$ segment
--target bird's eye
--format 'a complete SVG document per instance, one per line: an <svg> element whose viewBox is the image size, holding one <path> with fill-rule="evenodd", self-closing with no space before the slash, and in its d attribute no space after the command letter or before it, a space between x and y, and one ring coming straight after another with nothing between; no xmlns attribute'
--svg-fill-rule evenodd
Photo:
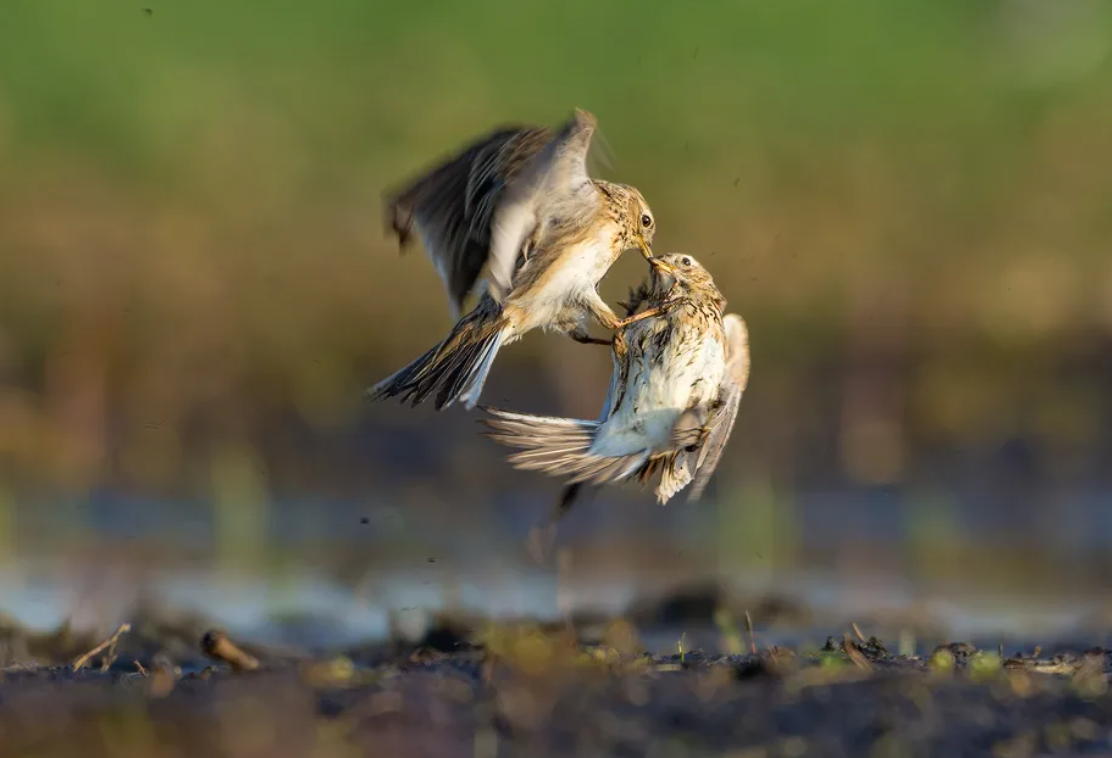
<svg viewBox="0 0 1112 758"><path fill-rule="evenodd" d="M648 228L652 226L653 222L652 218L647 214L643 214L641 217L641 223L644 228Z"/></svg>
<svg viewBox="0 0 1112 758"><path fill-rule="evenodd" d="M692 261L690 257L685 256L681 260L681 264L685 267L689 267L692 265Z"/></svg>

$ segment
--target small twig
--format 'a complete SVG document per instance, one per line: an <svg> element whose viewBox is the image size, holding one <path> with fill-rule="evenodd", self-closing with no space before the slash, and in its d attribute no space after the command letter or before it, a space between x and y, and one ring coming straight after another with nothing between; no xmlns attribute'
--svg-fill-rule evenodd
<svg viewBox="0 0 1112 758"><path fill-rule="evenodd" d="M756 655L758 651L757 648L751 615L747 609L745 612L746 623L746 627L750 643L750 650L752 655Z"/></svg>
<svg viewBox="0 0 1112 758"><path fill-rule="evenodd" d="M863 644L868 644L866 639L855 622L851 622L851 626L853 630L859 641Z"/></svg>
<svg viewBox="0 0 1112 758"><path fill-rule="evenodd" d="M871 663L862 653L850 638L848 633L844 634L843 646L844 652L853 664L864 671L871 671L873 667Z"/></svg>
<svg viewBox="0 0 1112 758"><path fill-rule="evenodd" d="M110 637L99 644L91 650L80 656L73 662L73 671L77 671L87 665L91 659L105 650L109 649L108 655L105 658L104 668L108 668L115 656L115 646L121 636L130 631L131 626L128 622L120 625Z"/></svg>
<svg viewBox="0 0 1112 758"><path fill-rule="evenodd" d="M133 661L138 673L144 677L148 677L148 672L138 659Z"/></svg>
<svg viewBox="0 0 1112 758"><path fill-rule="evenodd" d="M232 642L223 631L215 630L210 630L203 635L201 642L202 651L209 657L226 663L235 671L252 671L259 668L259 661L241 649Z"/></svg>

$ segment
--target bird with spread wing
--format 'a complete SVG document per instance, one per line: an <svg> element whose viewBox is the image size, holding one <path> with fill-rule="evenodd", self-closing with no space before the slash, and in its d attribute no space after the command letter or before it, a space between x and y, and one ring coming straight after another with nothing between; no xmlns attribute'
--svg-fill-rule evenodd
<svg viewBox="0 0 1112 758"><path fill-rule="evenodd" d="M656 496L663 504L689 484L691 501L701 497L729 439L749 377L750 361L747 326L738 314L723 315L726 302L705 268L689 255L675 253L650 259L650 281L634 294L627 309L632 313L645 304L655 316L627 325L614 336L612 378L601 416L596 421L538 416L485 407L491 418L480 420L491 430L486 434L503 445L521 449L508 457L513 466L566 478L569 482L549 524L553 524L569 510L584 484L597 486L634 479L644 484L659 473Z"/></svg>
<svg viewBox="0 0 1112 758"><path fill-rule="evenodd" d="M566 332L579 342L611 344L587 335L587 320L591 317L612 331L655 314L650 310L620 320L596 291L600 280L624 251L637 248L649 259L656 226L652 212L639 191L631 186L594 179L587 172L587 157L598 122L590 112L580 109L555 133L544 127L511 127L498 130L472 144L388 199L387 216L403 247L415 227L442 278L457 322L443 341L368 391L374 400L395 397L416 406L434 394L437 411L459 401L470 410L477 403L498 350L536 328ZM476 306L459 318L466 296L476 289L481 275L486 281Z"/></svg>

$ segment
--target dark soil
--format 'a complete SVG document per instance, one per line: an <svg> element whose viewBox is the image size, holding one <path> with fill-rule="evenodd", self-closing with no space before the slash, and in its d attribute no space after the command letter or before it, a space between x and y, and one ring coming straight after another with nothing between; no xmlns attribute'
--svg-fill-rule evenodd
<svg viewBox="0 0 1112 758"><path fill-rule="evenodd" d="M816 650L765 648L755 654L705 655L696 651L663 656L644 654L632 624L613 621L590 643L567 627L503 624L464 631L442 624L416 646L393 642L340 651L303 651L248 648L246 657L227 654L234 644L180 619L175 625L141 621L74 672L73 660L102 641L61 632L37 636L4 630L5 659L0 686L0 756L345 756L698 756L1010 756L1112 754L1112 696L1107 691L1112 659L1104 650L1014 653L1006 657L959 642L913 657L893 655L879 641L850 633Z"/></svg>

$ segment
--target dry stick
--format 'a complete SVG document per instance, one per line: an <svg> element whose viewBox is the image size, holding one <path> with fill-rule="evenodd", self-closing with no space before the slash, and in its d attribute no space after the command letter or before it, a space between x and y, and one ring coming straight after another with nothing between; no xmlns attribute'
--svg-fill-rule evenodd
<svg viewBox="0 0 1112 758"><path fill-rule="evenodd" d="M131 626L128 622L120 625L114 633L108 638L89 651L77 658L73 664L73 671L77 671L87 665L92 658L108 648L110 648L109 656L105 657L107 662L106 667L111 664L111 659L114 658L114 652L115 646L121 636L130 631Z"/></svg>
<svg viewBox="0 0 1112 758"><path fill-rule="evenodd" d="M758 650L757 649L751 616L748 610L745 610L746 626L750 642L751 655L757 655Z"/></svg>
<svg viewBox="0 0 1112 758"><path fill-rule="evenodd" d="M234 671L251 671L259 668L259 663L257 659L242 650L231 641L224 632L216 630L210 630L203 635L201 642L202 651L210 657L227 663Z"/></svg>
<svg viewBox="0 0 1112 758"><path fill-rule="evenodd" d="M872 670L872 665L868 660L855 645L847 632L844 634L843 645L843 649L847 656L854 665L863 670L868 671Z"/></svg>
<svg viewBox="0 0 1112 758"><path fill-rule="evenodd" d="M855 622L851 622L851 626L854 632L861 643L868 644L866 639Z"/></svg>

